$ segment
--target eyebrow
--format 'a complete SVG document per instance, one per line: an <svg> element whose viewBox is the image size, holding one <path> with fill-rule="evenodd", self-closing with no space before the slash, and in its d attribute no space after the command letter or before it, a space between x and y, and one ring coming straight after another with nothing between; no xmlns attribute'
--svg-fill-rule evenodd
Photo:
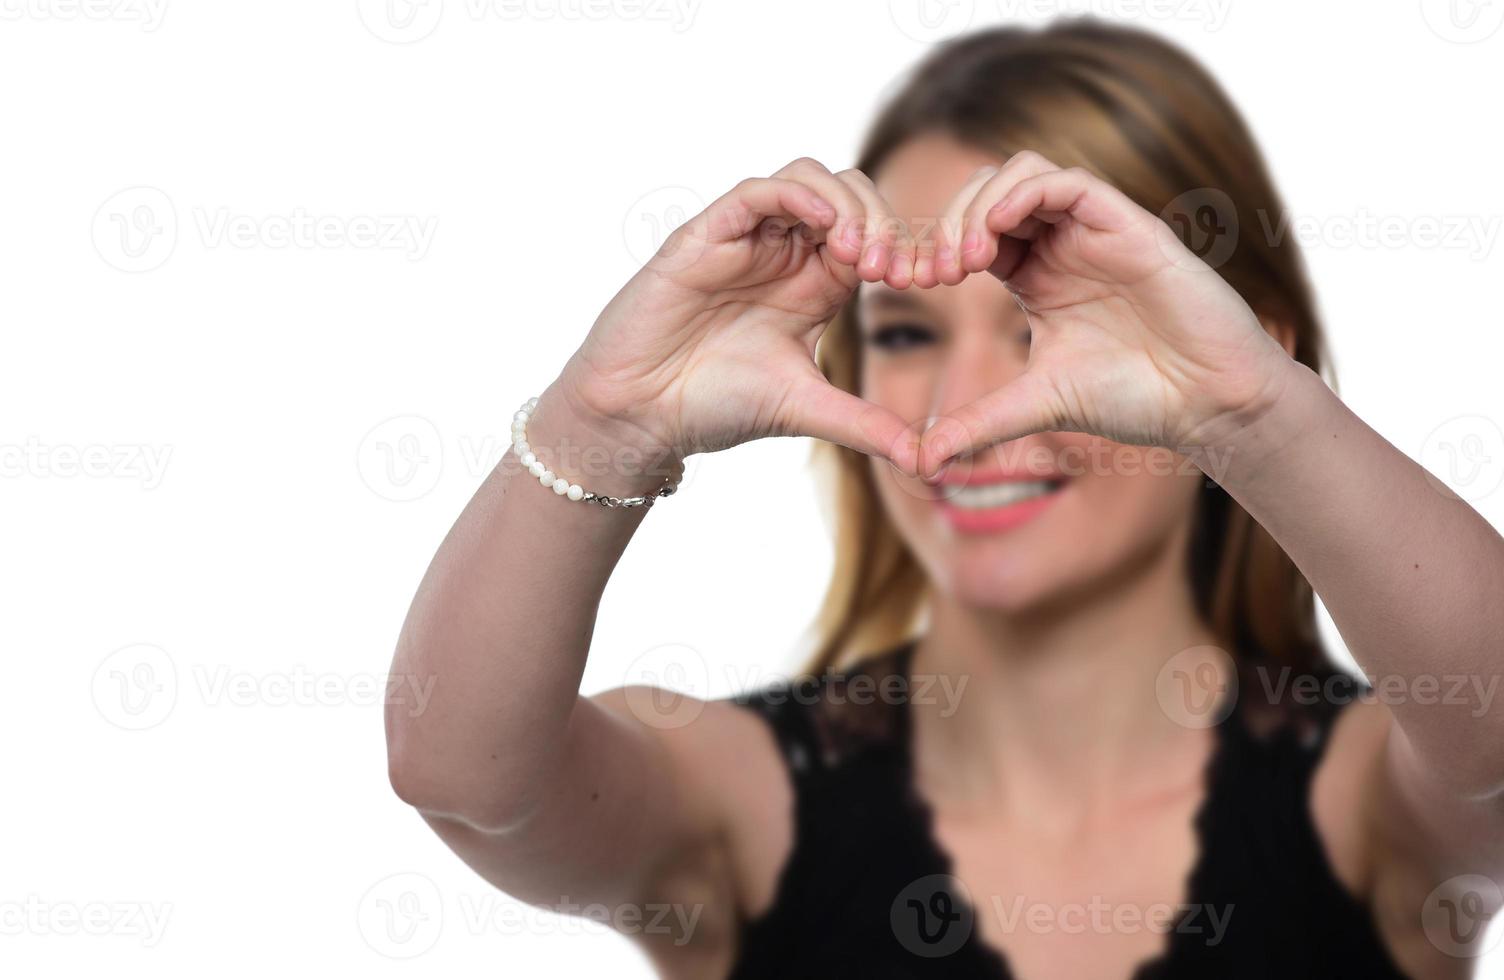
<svg viewBox="0 0 1504 980"><path fill-rule="evenodd" d="M887 308L901 310L924 310L929 307L922 299L912 293L884 287L870 287L859 292L857 304L860 309L878 309Z"/></svg>

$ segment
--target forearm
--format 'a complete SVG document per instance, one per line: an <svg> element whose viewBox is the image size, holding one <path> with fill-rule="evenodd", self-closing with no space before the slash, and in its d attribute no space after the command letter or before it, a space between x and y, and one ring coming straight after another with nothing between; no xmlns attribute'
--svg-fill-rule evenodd
<svg viewBox="0 0 1504 980"><path fill-rule="evenodd" d="M1504 663L1504 541L1475 510L1454 496L1356 416L1310 371L1294 363L1279 402L1259 419L1228 435L1222 485L1281 544L1321 597L1356 660L1377 684L1417 755L1445 783L1465 793L1488 794L1504 786L1504 728L1499 711L1490 711Z"/></svg>
<svg viewBox="0 0 1504 980"><path fill-rule="evenodd" d="M392 780L403 798L423 809L496 823L527 810L544 792L566 740L601 595L613 570L646 510L611 508L562 498L538 483L510 450L472 499L439 548L415 596L398 641L392 673L432 682L432 695L419 716L394 703L386 710ZM554 388L544 393L528 425L528 437L540 459L590 490L624 496L640 493L663 482L651 455L580 416Z"/></svg>

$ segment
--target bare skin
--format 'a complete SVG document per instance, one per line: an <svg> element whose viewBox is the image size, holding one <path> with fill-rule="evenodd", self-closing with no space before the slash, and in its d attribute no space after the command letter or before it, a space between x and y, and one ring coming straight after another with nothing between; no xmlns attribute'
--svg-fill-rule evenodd
<svg viewBox="0 0 1504 980"><path fill-rule="evenodd" d="M684 227L608 307L539 405L527 430L541 458L561 443L672 460L770 435L812 435L867 452L892 480L884 502L935 577L937 606L917 658L925 671L968 677L967 696L953 715L915 708L919 789L935 810L937 837L974 893L1059 904L1101 899L1138 908L1182 901L1209 733L1170 720L1151 695L1166 652L1213 642L1194 616L1181 564L1188 518L1182 483L1114 485L1145 508L1120 539L1103 532L1097 567L1044 565L1036 547L934 536L892 487L935 477L948 458L978 458L993 444L1056 439L1233 451L1218 481L1273 534L1317 588L1358 662L1373 676L1498 675L1503 651L1504 541L1467 505L1450 498L1291 358L1236 294L1149 215L1100 179L1029 155L993 162L953 146L923 146L879 188L864 176L798 160L769 180L745 182ZM759 720L731 704L706 704L691 724L662 730L641 722L626 691L578 697L597 604L643 513L561 503L509 460L487 479L443 543L418 592L399 640L393 672L439 678L426 713L387 717L392 784L458 854L491 882L528 902L701 908L691 935L640 936L665 977L723 977L735 958L738 923L767 909L792 841L791 790L775 744ZM1403 967L1420 976L1465 976L1469 961L1446 958L1422 934L1419 911L1429 891L1451 875L1504 873L1504 724L1497 714L1410 702L1356 706L1344 715L1316 778L1312 814L1340 880L1374 909L1383 937ZM856 290L928 295L949 333L930 353L883 361L861 399L829 388L812 365L813 343L843 302ZM1024 979L1126 975L1164 944L1152 931L1073 934L1011 930L984 914L980 930ZM981 355L1016 296L1033 340L1017 363ZM619 495L649 490L662 476L619 466L580 482ZM921 248L915 218L937 212L949 218ZM921 188L954 187L939 208ZM851 223L866 231L852 244L841 236Z"/></svg>

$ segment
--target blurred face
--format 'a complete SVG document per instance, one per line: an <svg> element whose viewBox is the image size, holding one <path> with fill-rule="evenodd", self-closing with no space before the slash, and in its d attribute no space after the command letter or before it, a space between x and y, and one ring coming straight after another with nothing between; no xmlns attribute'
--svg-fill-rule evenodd
<svg viewBox="0 0 1504 980"><path fill-rule="evenodd" d="M872 463L884 508L940 592L966 604L1019 613L1093 589L1162 560L1180 560L1193 515L1193 503L1203 476L1182 458L1166 450L1129 446L1075 433L1043 433L993 447L953 464L941 485L933 488L899 474L881 459ZM1030 325L1008 290L994 276L978 273L956 286L894 291L881 283L861 285L857 305L864 397L910 420L940 417L1004 385L1024 371L1030 348ZM915 235L928 240L953 193L980 167L1004 162L942 137L924 137L899 147L875 177L878 189Z"/></svg>

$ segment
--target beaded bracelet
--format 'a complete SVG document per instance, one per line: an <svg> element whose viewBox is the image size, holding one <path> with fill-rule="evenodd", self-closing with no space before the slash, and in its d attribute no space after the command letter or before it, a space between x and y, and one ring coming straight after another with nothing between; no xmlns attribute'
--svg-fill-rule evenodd
<svg viewBox="0 0 1504 980"><path fill-rule="evenodd" d="M598 494L585 490L578 483L572 483L545 467L532 451L526 435L526 423L540 400L534 396L522 404L514 416L511 430L514 449L522 464L543 486L551 488L555 494L570 500L595 503L608 508L650 508L658 498L670 496L676 492L677 484L672 475L665 477L663 486L645 495L625 497Z"/></svg>

